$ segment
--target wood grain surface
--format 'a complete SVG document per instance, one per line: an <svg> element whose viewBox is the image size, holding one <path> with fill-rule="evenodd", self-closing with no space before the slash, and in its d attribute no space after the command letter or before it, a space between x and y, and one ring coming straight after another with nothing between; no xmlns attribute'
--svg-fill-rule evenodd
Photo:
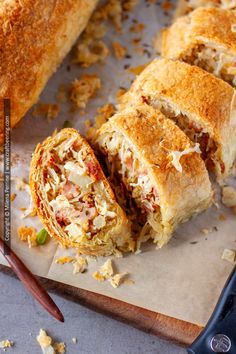
<svg viewBox="0 0 236 354"><path fill-rule="evenodd" d="M99 294L81 289L44 278L40 278L40 280L47 290L64 297L86 307L101 313L149 333L153 334L182 346L186 346L191 344L201 331L202 327L174 318L170 317L142 308ZM0 271L11 276L15 276L10 268L0 265Z"/></svg>

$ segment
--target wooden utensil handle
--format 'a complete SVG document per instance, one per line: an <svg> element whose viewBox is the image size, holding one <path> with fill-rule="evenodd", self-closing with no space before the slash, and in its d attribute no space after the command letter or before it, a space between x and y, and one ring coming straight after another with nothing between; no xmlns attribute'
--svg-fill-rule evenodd
<svg viewBox="0 0 236 354"><path fill-rule="evenodd" d="M53 316L59 321L64 322L64 318L62 314L54 302L39 282L31 272L18 257L4 242L0 237L0 250L10 265L13 270L24 285L25 287L42 306Z"/></svg>

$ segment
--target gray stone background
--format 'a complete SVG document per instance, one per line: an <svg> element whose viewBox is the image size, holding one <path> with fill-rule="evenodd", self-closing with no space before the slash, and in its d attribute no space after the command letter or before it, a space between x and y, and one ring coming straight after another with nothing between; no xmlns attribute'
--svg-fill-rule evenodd
<svg viewBox="0 0 236 354"><path fill-rule="evenodd" d="M25 290L19 281L7 275L0 273L0 341L4 339L11 339L14 343L14 347L7 349L5 353L14 354L40 354L41 350L36 341L36 337L41 327L44 329L56 340L66 342L67 354L183 354L187 352L183 349L166 342L156 337L142 332L122 323L118 322L58 296L51 295L63 313L65 318L64 324L58 322L49 316L31 297ZM77 338L77 344L72 344L72 336ZM4 352L0 349L0 354Z"/></svg>

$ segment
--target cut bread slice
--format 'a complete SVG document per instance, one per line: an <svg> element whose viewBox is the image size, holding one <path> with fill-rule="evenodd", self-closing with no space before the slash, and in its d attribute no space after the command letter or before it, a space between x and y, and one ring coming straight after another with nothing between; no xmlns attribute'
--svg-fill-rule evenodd
<svg viewBox="0 0 236 354"><path fill-rule="evenodd" d="M111 170L125 187L129 194L135 201L138 208L145 217L146 223L140 235L140 240L145 240L150 237L154 239L155 243L160 247L167 243L171 235L178 224L185 221L194 215L209 207L212 199L212 193L211 186L206 168L200 156L198 146L193 144L183 132L170 120L159 111L147 105L141 105L128 108L116 114L99 129L96 141L98 147L107 159Z"/></svg>
<svg viewBox="0 0 236 354"><path fill-rule="evenodd" d="M178 59L198 66L233 85L236 86L236 15L233 11L216 8L200 8L195 10L188 15L180 18L169 28L162 32L162 56L172 59Z"/></svg>
<svg viewBox="0 0 236 354"><path fill-rule="evenodd" d="M128 92L121 97L119 109L142 102L144 102L161 110L165 115L173 120L188 136L194 143L199 143L202 152L202 156L209 167L214 167L216 173L219 178L227 176L230 172L236 157L236 145L235 141L236 131L236 100L235 91L230 85L208 73L200 68L183 62L166 59L157 59L147 66L134 82Z"/></svg>
<svg viewBox="0 0 236 354"><path fill-rule="evenodd" d="M236 4L235 0L179 0L177 4L176 10L174 18L175 18L186 15L197 8L202 7L214 7L226 9L235 10L236 8Z"/></svg>
<svg viewBox="0 0 236 354"><path fill-rule="evenodd" d="M30 186L37 213L49 234L57 239L62 245L77 247L80 253L97 256L101 255L106 256L114 253L118 250L123 252L133 250L134 244L131 237L130 224L125 214L116 201L114 194L91 148L76 130L68 128L61 131L54 136L48 138L41 144L37 146L31 162L30 177Z"/></svg>

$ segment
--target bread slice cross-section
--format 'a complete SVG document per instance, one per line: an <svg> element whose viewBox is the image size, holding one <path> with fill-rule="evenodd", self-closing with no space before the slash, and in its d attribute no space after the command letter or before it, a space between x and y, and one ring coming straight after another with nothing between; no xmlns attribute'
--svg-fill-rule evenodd
<svg viewBox="0 0 236 354"><path fill-rule="evenodd" d="M163 31L162 36L162 56L172 59L178 59L201 67L207 71L235 86L236 86L236 14L232 11L219 8L198 8L189 14L176 20L171 27Z"/></svg>
<svg viewBox="0 0 236 354"><path fill-rule="evenodd" d="M106 256L121 251L133 251L134 243L131 237L130 224L124 212L116 201L114 194L91 148L76 130L68 128L61 131L54 136L47 138L43 143L38 145L32 159L30 174L30 186L37 213L49 234L57 239L62 245L76 247L80 253L96 256L102 255Z"/></svg>

